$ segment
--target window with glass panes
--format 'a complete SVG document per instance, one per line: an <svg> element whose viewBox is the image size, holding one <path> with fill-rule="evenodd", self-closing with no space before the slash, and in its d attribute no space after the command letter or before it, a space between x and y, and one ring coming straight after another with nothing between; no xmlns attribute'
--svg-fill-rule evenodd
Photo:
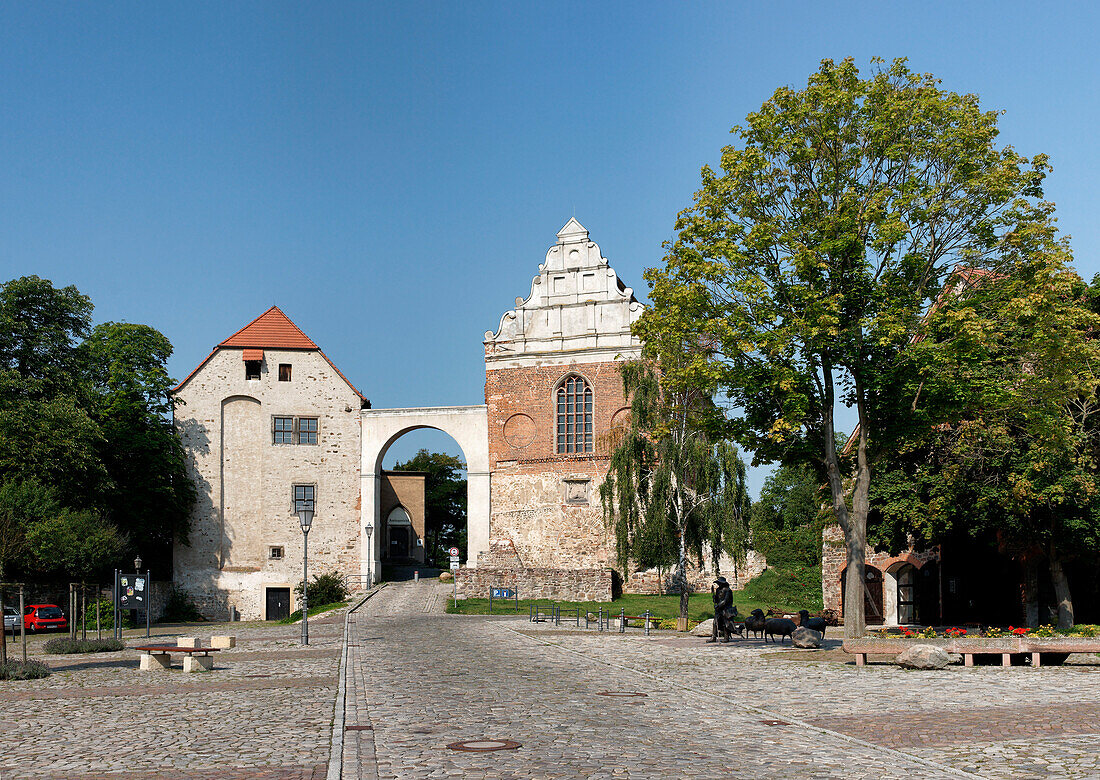
<svg viewBox="0 0 1100 780"><path fill-rule="evenodd" d="M316 445L317 443L317 429L318 422L317 418L298 418L298 443Z"/></svg>
<svg viewBox="0 0 1100 780"><path fill-rule="evenodd" d="M278 444L294 444L294 417L274 417L273 439L273 443Z"/></svg>
<svg viewBox="0 0 1100 780"><path fill-rule="evenodd" d="M584 453L593 451L593 396L591 388L583 378L575 375L569 377L559 386L556 396L557 429L556 440L558 453Z"/></svg>
<svg viewBox="0 0 1100 780"><path fill-rule="evenodd" d="M314 485L293 485L294 499L294 512L296 513L303 509L314 509L315 489Z"/></svg>

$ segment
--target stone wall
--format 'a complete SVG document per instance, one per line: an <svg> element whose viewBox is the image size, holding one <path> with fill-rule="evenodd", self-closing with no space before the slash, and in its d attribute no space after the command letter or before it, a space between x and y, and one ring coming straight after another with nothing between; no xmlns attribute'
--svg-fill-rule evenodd
<svg viewBox="0 0 1100 780"><path fill-rule="evenodd" d="M232 604L244 619L264 619L267 587L294 587L301 579L303 538L293 504L293 485L306 484L315 486L315 517L309 537L310 572L359 574L359 507L360 397L318 350L265 350L259 380L246 380L241 348L219 347L175 392L183 404L176 409L175 424L188 457L188 468L198 492L189 545L177 545L174 551L175 581L192 595L203 614L223 620ZM317 444L273 444L273 417L278 416L318 418ZM278 381L278 364L292 365L291 381Z"/></svg>
<svg viewBox="0 0 1100 780"><path fill-rule="evenodd" d="M745 562L739 565L724 554L720 559L718 569L715 570L708 555L704 556L703 567L690 565L687 570L688 585L691 592L708 592L717 576L725 576L733 590L742 590L748 581L762 573L768 566L764 555L754 550L749 550ZM625 593L644 594L678 593L680 589L679 580L674 569L650 570L632 572L624 583L623 589Z"/></svg>
<svg viewBox="0 0 1100 780"><path fill-rule="evenodd" d="M392 558L393 549L390 543L387 520L391 511L400 505L406 510L412 525L412 535L408 557L421 563L425 562L425 496L426 474L421 472L384 471L381 478L379 519L380 527L377 532L382 534L381 543L381 558L388 559Z"/></svg>
<svg viewBox="0 0 1100 780"><path fill-rule="evenodd" d="M488 598L490 587L502 587L515 589L519 599L545 599L559 601L611 601L613 575L610 569L594 569L514 568L487 568L479 565L477 569L461 568L456 573L456 592L459 598Z"/></svg>

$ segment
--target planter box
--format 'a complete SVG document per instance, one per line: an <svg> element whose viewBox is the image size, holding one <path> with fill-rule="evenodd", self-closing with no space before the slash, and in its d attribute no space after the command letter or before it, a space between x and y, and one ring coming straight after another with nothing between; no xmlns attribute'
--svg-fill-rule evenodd
<svg viewBox="0 0 1100 780"><path fill-rule="evenodd" d="M973 637L925 639L917 637L909 638L882 638L868 637L856 640L844 640L843 648L847 653L855 655L856 666L865 666L867 654L883 654L896 655L917 644L928 644L943 648L946 652L962 655L966 666L973 666L974 655L1000 655L1003 667L1011 665L1011 655L1031 655L1032 666L1041 666L1041 656L1045 653L1057 655L1064 660L1064 656L1071 653L1100 653L1100 638L1062 637L1013 637L985 638Z"/></svg>

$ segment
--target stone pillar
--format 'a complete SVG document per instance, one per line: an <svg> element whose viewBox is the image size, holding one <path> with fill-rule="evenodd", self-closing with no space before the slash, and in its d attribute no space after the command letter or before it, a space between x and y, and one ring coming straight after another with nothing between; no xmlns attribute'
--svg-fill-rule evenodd
<svg viewBox="0 0 1100 780"><path fill-rule="evenodd" d="M379 516L381 482L380 475L376 473L361 473L361 507L360 526L361 538L360 567L361 581L366 589L379 580L381 566L379 550L379 539L382 535L382 520ZM365 530L368 523L374 524L374 529L369 538ZM365 579L369 568L373 582L367 583Z"/></svg>
<svg viewBox="0 0 1100 780"><path fill-rule="evenodd" d="M468 471L468 500L467 519L468 525L467 548L467 566L476 567L479 554L488 552L490 533L490 476L488 472L478 472Z"/></svg>

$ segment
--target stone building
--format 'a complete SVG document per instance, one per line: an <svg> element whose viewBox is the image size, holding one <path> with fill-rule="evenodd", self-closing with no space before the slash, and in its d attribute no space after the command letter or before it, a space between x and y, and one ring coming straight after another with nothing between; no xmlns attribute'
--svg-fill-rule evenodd
<svg viewBox="0 0 1100 780"><path fill-rule="evenodd" d="M310 570L315 573L336 571L354 580L360 575L359 489L360 409L370 404L325 355L279 308L273 307L221 343L175 389L175 423L189 460L189 471L198 489L199 500L193 512L190 545L177 545L174 551L174 581L191 594L206 616L224 618L232 606L244 619L275 618L297 608L294 587L301 580L302 536L295 508L310 501L316 518L310 533ZM410 478L419 482L419 498L408 479L394 492L403 503L419 514L419 534L423 533L423 476Z"/></svg>

